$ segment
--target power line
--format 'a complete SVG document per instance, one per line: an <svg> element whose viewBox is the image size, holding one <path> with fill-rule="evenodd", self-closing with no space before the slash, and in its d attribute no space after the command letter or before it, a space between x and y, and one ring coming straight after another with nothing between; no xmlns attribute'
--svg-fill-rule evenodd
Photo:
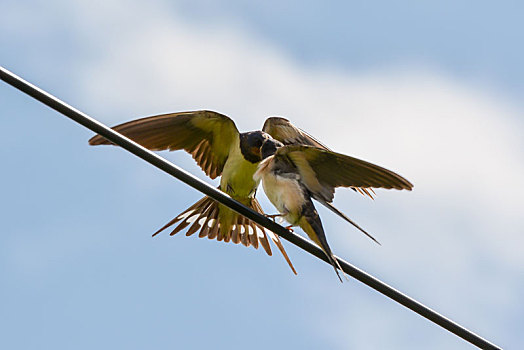
<svg viewBox="0 0 524 350"><path fill-rule="evenodd" d="M230 197L168 161L85 114L70 106L52 95L33 85L0 66L0 79L30 96L116 144L215 200L227 206L255 222L274 232L283 238L329 264L327 257L320 248L300 236L289 231L278 224L238 202ZM404 294L362 270L337 257L344 272L372 288L447 330L482 349L501 349L478 335L443 316L426 306Z"/></svg>

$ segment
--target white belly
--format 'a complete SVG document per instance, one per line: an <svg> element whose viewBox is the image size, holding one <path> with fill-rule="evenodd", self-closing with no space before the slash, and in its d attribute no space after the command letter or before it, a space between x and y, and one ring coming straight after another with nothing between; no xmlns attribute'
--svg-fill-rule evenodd
<svg viewBox="0 0 524 350"><path fill-rule="evenodd" d="M264 190L269 200L290 224L296 225L301 216L302 209L305 199L302 189L297 181L297 180L287 178L268 172L262 178L262 182Z"/></svg>

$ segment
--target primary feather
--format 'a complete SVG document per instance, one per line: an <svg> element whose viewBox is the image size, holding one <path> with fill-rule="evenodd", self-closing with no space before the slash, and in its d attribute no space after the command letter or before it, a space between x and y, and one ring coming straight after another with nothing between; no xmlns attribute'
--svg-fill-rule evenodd
<svg viewBox="0 0 524 350"><path fill-rule="evenodd" d="M189 112L171 113L143 118L124 123L112 128L152 151L185 149L191 155L206 174L213 179L222 176L219 188L235 199L261 213L262 210L254 197L258 183L253 180L252 176L257 167L256 154L250 155L250 161L246 160L241 148L241 138L246 135L257 136L262 132L255 132L240 134L235 124L228 116L212 111L203 110ZM268 235L277 246L295 274L297 274L277 236L232 210L206 197L199 201L158 230L154 235L180 221L179 225L173 230L172 235L188 227L187 236L200 231L198 236L255 247L263 246L268 255L272 254L269 244ZM89 145L107 145L111 143L99 134L89 140Z"/></svg>

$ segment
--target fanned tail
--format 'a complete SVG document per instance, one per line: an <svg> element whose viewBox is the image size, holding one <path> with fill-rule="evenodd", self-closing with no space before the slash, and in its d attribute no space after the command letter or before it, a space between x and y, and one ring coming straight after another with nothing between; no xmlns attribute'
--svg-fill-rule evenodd
<svg viewBox="0 0 524 350"><path fill-rule="evenodd" d="M268 230L267 233L277 247L278 248L295 275L298 275L286 252L280 240L279 236L274 233L273 232ZM264 213L257 199L253 197L251 204L251 208L257 212L263 214L264 216ZM265 236L266 232L263 227L256 225L262 230L262 232ZM270 255L272 254L267 253ZM267 236L266 239L267 241Z"/></svg>
<svg viewBox="0 0 524 350"><path fill-rule="evenodd" d="M354 191L359 193L365 196L367 196L371 199L374 200L374 197L372 196L377 195L371 187L367 188L363 187L351 187Z"/></svg>
<svg viewBox="0 0 524 350"><path fill-rule="evenodd" d="M237 243L241 243L247 247L252 246L256 249L261 245L269 256L273 255L269 244L268 235L278 248L295 275L297 273L286 252L278 236L271 231L267 231L261 226L255 223L243 216L221 205L209 197L204 197L166 224L153 234L153 237L161 232L177 223L179 223L170 233L171 237L189 226L185 236L190 236L199 231L199 238L206 237L220 241ZM259 213L264 214L260 205L255 198L251 198L248 206ZM228 215L219 216L220 209L224 212L229 211Z"/></svg>

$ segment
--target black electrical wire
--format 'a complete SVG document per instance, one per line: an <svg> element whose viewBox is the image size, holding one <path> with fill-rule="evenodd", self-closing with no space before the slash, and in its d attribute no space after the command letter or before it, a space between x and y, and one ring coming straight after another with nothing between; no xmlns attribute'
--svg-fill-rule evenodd
<svg viewBox="0 0 524 350"><path fill-rule="evenodd" d="M89 129L171 175L213 199L227 206L255 222L274 232L283 238L329 264L327 257L320 248L300 236L289 231L285 228L233 199L223 192L218 190L173 164L92 118L26 81L0 66L0 79L46 105ZM344 272L372 288L458 336L482 349L501 349L478 335L443 316L433 310L347 262L337 257L338 261Z"/></svg>

